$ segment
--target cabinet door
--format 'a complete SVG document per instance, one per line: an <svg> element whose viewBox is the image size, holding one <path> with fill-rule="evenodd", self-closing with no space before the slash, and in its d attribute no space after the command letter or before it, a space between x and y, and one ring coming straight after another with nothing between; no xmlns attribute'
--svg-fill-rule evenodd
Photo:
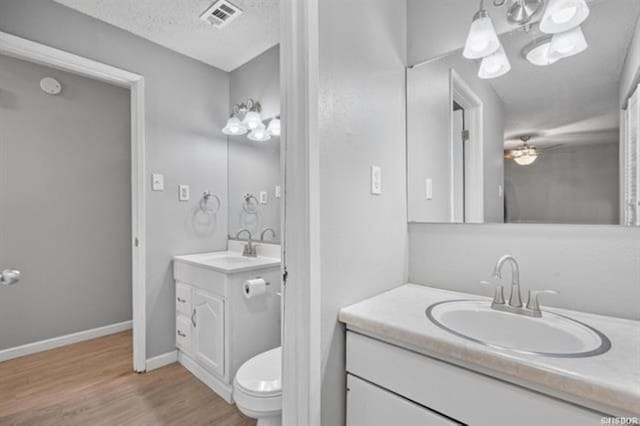
<svg viewBox="0 0 640 426"><path fill-rule="evenodd" d="M347 397L347 426L385 426L392 425L415 426L451 426L460 424L427 409L395 394L373 385L354 376L348 374L347 379L348 392Z"/></svg>
<svg viewBox="0 0 640 426"><path fill-rule="evenodd" d="M225 346L224 323L224 301L221 299L198 290L194 289L192 294L193 352L198 362L207 370L220 376L224 376L224 360Z"/></svg>

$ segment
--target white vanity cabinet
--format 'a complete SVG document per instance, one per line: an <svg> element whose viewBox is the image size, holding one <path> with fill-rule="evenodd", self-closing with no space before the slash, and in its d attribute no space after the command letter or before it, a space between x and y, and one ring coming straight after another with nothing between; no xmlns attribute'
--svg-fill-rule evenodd
<svg viewBox="0 0 640 426"><path fill-rule="evenodd" d="M267 262L263 259L236 260L240 267L216 268L215 257L203 261L195 256L175 256L174 261L174 276L176 288L176 344L179 362L228 402L233 402L232 390L233 379L238 368L251 357L280 345L280 270L279 261ZM270 283L265 294L249 299L243 295L243 284L247 279L262 278Z"/></svg>
<svg viewBox="0 0 640 426"><path fill-rule="evenodd" d="M600 425L603 414L554 398L405 349L350 331L347 336L347 426L384 426L392 424L407 426L432 426L466 424L481 426L507 425L532 426L547 425L551 426Z"/></svg>

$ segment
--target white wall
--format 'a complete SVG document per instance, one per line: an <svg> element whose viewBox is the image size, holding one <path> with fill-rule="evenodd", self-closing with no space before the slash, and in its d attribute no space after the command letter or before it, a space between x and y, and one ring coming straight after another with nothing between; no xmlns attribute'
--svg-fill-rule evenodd
<svg viewBox="0 0 640 426"><path fill-rule="evenodd" d="M275 197L275 186L281 184L280 159L280 138L274 136L271 140L264 142L250 141L245 134L241 136L229 136L229 233L233 238L241 228L249 229L257 240L265 227L272 227L276 233L276 240L281 240L280 221L280 199ZM251 98L261 103L263 119L268 120L280 114L279 46L275 46L230 73L230 107ZM248 193L258 196L261 191L267 192L267 204L260 205L257 214L248 214L242 210L243 201L242 195ZM265 238L272 239L271 232Z"/></svg>
<svg viewBox="0 0 640 426"><path fill-rule="evenodd" d="M485 222L503 222L503 200L498 193L498 186L503 180L503 169L502 154L504 139L504 105L490 84L478 78L476 64L466 60L459 54L454 54L407 70L407 117L408 171L408 197L409 221L424 222L450 222L451 159L450 142L450 70L454 69L483 102L484 210ZM425 194L425 178L433 178L433 200L427 200Z"/></svg>
<svg viewBox="0 0 640 426"><path fill-rule="evenodd" d="M0 30L93 59L145 76L147 159L148 171L165 174L165 192L148 192L146 209L147 223L147 356L151 357L175 349L175 305L171 258L176 254L221 250L226 248L227 230L227 210L223 207L218 214L213 228L199 229L194 222L194 211L197 207L199 195L207 189L219 195L226 207L227 177L226 139L221 131L228 115L229 101L229 74L173 52L129 33L47 0L3 0L0 4ZM190 184L192 197L191 202L177 202L178 184Z"/></svg>
<svg viewBox="0 0 640 426"><path fill-rule="evenodd" d="M542 155L531 165L521 166L511 160L505 160L505 193L507 221L511 223L561 223L584 224L619 224L619 152L617 140L605 143L582 145L570 145L556 148L550 151L542 151Z"/></svg>
<svg viewBox="0 0 640 426"><path fill-rule="evenodd" d="M320 251L322 354L322 425L339 426L345 422L345 396L344 329L336 320L340 308L406 282L407 276L407 248L405 154L405 73L406 17L405 2L396 0L324 0L319 3L319 41L320 45L319 72L320 214L321 244ZM382 167L382 195L369 195L369 168L373 163Z"/></svg>

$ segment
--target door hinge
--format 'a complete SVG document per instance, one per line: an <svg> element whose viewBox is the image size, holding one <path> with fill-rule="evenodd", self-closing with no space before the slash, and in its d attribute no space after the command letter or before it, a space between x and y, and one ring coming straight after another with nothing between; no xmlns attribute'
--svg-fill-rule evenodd
<svg viewBox="0 0 640 426"><path fill-rule="evenodd" d="M464 141L468 141L470 137L469 130L463 130L462 133L462 140Z"/></svg>
<svg viewBox="0 0 640 426"><path fill-rule="evenodd" d="M282 284L285 285L286 285L288 277L288 272L286 267L285 266L282 276Z"/></svg>
<svg viewBox="0 0 640 426"><path fill-rule="evenodd" d="M139 240L136 236L134 239L134 247L139 247Z"/></svg>

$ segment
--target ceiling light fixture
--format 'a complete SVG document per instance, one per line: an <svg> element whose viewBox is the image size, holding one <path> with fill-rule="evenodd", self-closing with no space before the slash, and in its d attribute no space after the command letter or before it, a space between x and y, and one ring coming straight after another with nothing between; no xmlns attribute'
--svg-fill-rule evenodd
<svg viewBox="0 0 640 426"><path fill-rule="evenodd" d="M464 57L470 59L478 59L489 55L497 51L500 47L500 43L491 19L486 11L483 7L483 0L480 0L480 7L474 16L468 34L463 52Z"/></svg>
<svg viewBox="0 0 640 426"><path fill-rule="evenodd" d="M554 34L549 45L549 57L560 59L576 55L586 50L588 45L583 32L580 26L579 26L571 30L565 32Z"/></svg>
<svg viewBox="0 0 640 426"><path fill-rule="evenodd" d="M481 79L491 79L499 77L506 74L511 70L511 66L507 56L502 46L501 45L496 52L482 59L479 70L478 75Z"/></svg>
<svg viewBox="0 0 640 426"><path fill-rule="evenodd" d="M545 66L550 65L558 61L560 57L550 55L550 47L552 39L552 36L545 36L535 40L526 46L522 51L522 55L531 63L537 66Z"/></svg>
<svg viewBox="0 0 640 426"><path fill-rule="evenodd" d="M545 33L554 34L564 32L572 29L582 24L588 18L590 11L585 0L549 0L541 21L540 22L540 30Z"/></svg>
<svg viewBox="0 0 640 426"><path fill-rule="evenodd" d="M539 155L538 150L534 147L529 145L528 142L530 140L530 136L523 136L520 138L523 142L523 146L517 149L511 150L510 154L512 158L517 164L525 166L533 164L537 159Z"/></svg>

